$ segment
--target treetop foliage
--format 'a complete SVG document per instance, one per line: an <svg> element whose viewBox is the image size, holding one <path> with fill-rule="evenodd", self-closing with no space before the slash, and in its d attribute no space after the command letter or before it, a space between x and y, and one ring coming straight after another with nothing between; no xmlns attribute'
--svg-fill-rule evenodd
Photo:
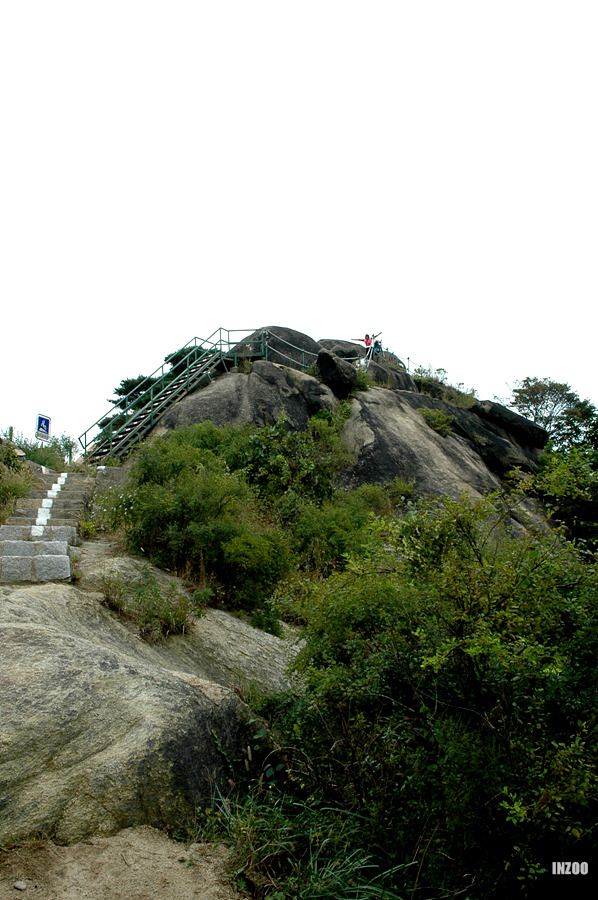
<svg viewBox="0 0 598 900"><path fill-rule="evenodd" d="M578 394L566 383L556 382L548 378L528 377L515 384L509 404L522 415L544 428L548 433L555 449L566 449L589 444L598 450L598 411L590 400L581 400Z"/></svg>
<svg viewBox="0 0 598 900"><path fill-rule="evenodd" d="M526 378L515 387L510 404L524 415L546 428L550 436L548 447L540 462L540 470L535 482L536 490L545 503L549 513L555 521L565 526L569 538L582 541L591 548L598 547L598 411L591 401L582 398L565 383L555 382L549 379Z"/></svg>

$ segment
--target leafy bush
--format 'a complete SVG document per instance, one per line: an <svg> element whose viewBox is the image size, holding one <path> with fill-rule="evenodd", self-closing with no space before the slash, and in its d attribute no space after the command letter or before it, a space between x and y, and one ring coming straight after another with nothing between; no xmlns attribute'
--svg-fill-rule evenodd
<svg viewBox="0 0 598 900"><path fill-rule="evenodd" d="M441 410L429 408L424 408L417 410L425 419L430 427L442 436L446 436L450 434L452 429L451 427L454 417L445 413Z"/></svg>
<svg viewBox="0 0 598 900"><path fill-rule="evenodd" d="M34 477L32 472L23 462L21 457L17 454L14 446L7 442L0 442L0 524L4 523L6 519L11 513L15 502L18 498L28 496L33 488Z"/></svg>
<svg viewBox="0 0 598 900"><path fill-rule="evenodd" d="M223 552L225 567L223 577L236 604L245 609L253 608L270 595L275 585L289 570L291 563L290 549L285 535L279 529L271 528L262 532L248 531L237 535L223 545Z"/></svg>
<svg viewBox="0 0 598 900"><path fill-rule="evenodd" d="M254 610L265 608L265 601L276 583L291 566L291 554L285 535L271 523L260 518L254 493L240 473L230 472L224 457L216 455L223 436L216 428L191 429L185 436L178 432L143 446L135 461L126 487L106 494L95 503L94 520L99 527L123 528L126 545L132 550L147 557L159 567L182 574L201 584L211 584L215 596L238 608ZM241 446L248 441L247 433L237 437Z"/></svg>
<svg viewBox="0 0 598 900"><path fill-rule="evenodd" d="M249 489L241 480L216 466L195 470L187 469L179 473L178 477L159 482L145 480L133 489L131 507L126 511L125 528L127 543L132 550L145 554L159 567L201 576L208 570L222 576L225 568L223 545L245 530L246 509L251 501Z"/></svg>
<svg viewBox="0 0 598 900"><path fill-rule="evenodd" d="M570 538L586 542L592 550L598 548L598 452L585 447L577 447L567 451L557 451L551 450L542 457L540 469L535 480L536 489L547 506L549 513L555 521L565 526Z"/></svg>
<svg viewBox="0 0 598 900"><path fill-rule="evenodd" d="M370 377L365 369L360 368L357 372L357 377L355 385L353 389L353 394L360 391L368 391L371 386L371 381Z"/></svg>
<svg viewBox="0 0 598 900"><path fill-rule="evenodd" d="M370 540L369 527L372 517L393 514L393 505L389 491L382 486L364 485L352 491L337 493L333 499L317 504L294 497L288 498L288 502L277 505L277 511L287 529L292 547L302 568L326 577L333 570L344 567L350 554L358 555L364 551Z"/></svg>
<svg viewBox="0 0 598 900"><path fill-rule="evenodd" d="M408 479L397 476L389 483L385 487L388 497L394 508L399 508L406 504L415 495L415 481L412 479Z"/></svg>
<svg viewBox="0 0 598 900"><path fill-rule="evenodd" d="M352 513L351 509L334 501L330 501L319 505L311 503L298 503L295 509L296 516L290 525L291 536L293 548L299 557L304 568L314 570L321 574L327 574L336 567L344 564L346 555L352 550L357 550L359 526L364 524L367 514L361 517Z"/></svg>
<svg viewBox="0 0 598 900"><path fill-rule="evenodd" d="M182 592L173 583L164 589L159 586L156 576L145 566L139 583L127 583L118 575L104 577L103 589L105 605L121 616L134 622L139 629L140 636L149 642L160 642L170 635L185 633L191 625L192 618L201 614L208 596L205 592L196 591L192 598Z"/></svg>
<svg viewBox="0 0 598 900"><path fill-rule="evenodd" d="M426 367L419 366L414 370L413 378L420 392L424 393L459 407L470 408L476 403L477 398L475 388L468 389L461 383L455 386L448 382L446 370L442 368Z"/></svg>
<svg viewBox="0 0 598 900"><path fill-rule="evenodd" d="M332 427L321 421L320 427L306 432L291 432L286 430L284 417L282 416L275 425L262 427L251 435L242 460L244 474L248 481L257 491L261 498L272 501L289 491L316 498L325 498L331 496L333 491L332 439L324 441L324 433L334 433Z"/></svg>
<svg viewBox="0 0 598 900"><path fill-rule="evenodd" d="M372 540L368 554L311 589L305 645L298 662L304 681L300 694L281 696L270 715L282 726L281 742L296 744L294 777L326 802L350 810L367 819L360 846L369 848L368 836L390 865L409 859L418 862L396 883L409 892L464 891L468 897L512 896L522 882L529 884L552 859L586 858L595 848L597 769L595 693L598 683L595 661L598 645L597 568L556 535L512 537L507 511L494 502L475 503L465 500L422 504L393 525L379 523L379 540Z"/></svg>
<svg viewBox="0 0 598 900"><path fill-rule="evenodd" d="M26 439L20 434L14 434L13 439L16 446L25 453L25 458L58 472L64 471L71 462L77 446L77 442L66 435L51 438L48 442L33 442Z"/></svg>

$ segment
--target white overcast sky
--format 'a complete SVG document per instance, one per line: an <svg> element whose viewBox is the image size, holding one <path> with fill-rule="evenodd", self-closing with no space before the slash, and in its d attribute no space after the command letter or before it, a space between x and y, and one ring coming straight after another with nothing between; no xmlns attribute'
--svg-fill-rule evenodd
<svg viewBox="0 0 598 900"><path fill-rule="evenodd" d="M382 330L385 344L407 362L446 368L450 382L476 388L479 398L508 397L513 383L527 376L552 377L598 404L596 333L598 206L598 3L594 2L417 0L385 2L259 0L0 2L0 431L10 426L32 439L38 412L51 417L53 434L77 437L109 408L108 399L122 378L151 373L167 355L195 336L206 338L219 326L233 330L283 324L316 338L350 338Z"/></svg>

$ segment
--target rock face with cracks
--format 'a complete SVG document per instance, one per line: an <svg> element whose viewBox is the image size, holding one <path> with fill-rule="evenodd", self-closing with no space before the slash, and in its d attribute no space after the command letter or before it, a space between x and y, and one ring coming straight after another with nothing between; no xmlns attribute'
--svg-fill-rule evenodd
<svg viewBox="0 0 598 900"><path fill-rule="evenodd" d="M355 464L340 475L339 486L349 488L365 483L384 483L399 478L413 481L418 496L447 494L455 497L466 491L477 495L498 488L510 470L535 471L547 437L546 431L501 405L490 401L472 401L469 409L458 404L458 392L441 385L427 385L423 394L398 360L392 365L370 363L368 372L372 385L368 391L358 391L350 401L352 413L342 435L355 457ZM259 425L273 423L283 412L289 429L304 430L310 417L323 409L334 410L340 401L352 396L357 371L350 359L363 358L363 348L348 342L327 340L316 343L310 337L285 329L269 329L277 338L277 356L282 359L283 349L295 355L283 364L266 360L254 360L250 374L231 373L218 377L209 386L196 390L174 405L159 421L155 434L209 420L218 425L251 423ZM301 360L317 353L323 383L301 370ZM429 413L444 416L451 426L445 436L434 429Z"/></svg>
<svg viewBox="0 0 598 900"><path fill-rule="evenodd" d="M241 686L270 690L286 685L286 667L297 649L292 644L257 630L219 610L208 610L188 633L151 647L101 605L103 579L107 569L130 583L140 577L142 565L127 558L104 559L96 554L98 541L83 547L78 584L52 584L0 589L0 845L42 834L66 844L94 835L110 835L133 825L175 827L200 805L209 804L214 788L230 778L232 761L242 753L254 729L249 711L233 688ZM271 424L284 414L288 428L300 431L319 410L334 410L348 395L352 412L341 434L355 461L339 475L339 487L350 488L367 482L381 484L397 478L413 481L417 495L483 494L498 487L511 468L534 471L547 436L541 429L497 403L476 401L467 409L449 401L441 385L434 396L422 393L397 359L393 365L370 364L371 389L350 394L355 382L353 361L364 349L348 342L314 340L289 329L272 328L268 359L255 359L180 400L159 420L157 434L201 422ZM325 383L302 370L319 358ZM433 414L449 423L444 435L434 428ZM107 468L98 479L110 484L114 479Z"/></svg>
<svg viewBox="0 0 598 900"><path fill-rule="evenodd" d="M455 498L464 492L480 494L499 488L503 477L516 466L527 472L535 470L544 440L542 431L518 416L501 418L500 411L504 409L496 403L493 418L487 414L487 404L477 404L471 409L464 409L428 396L411 392L374 388L358 394L352 402L352 414L343 432L343 438L356 457L356 463L341 474L342 486L354 487L364 483L385 483L396 477L413 481L420 495L447 495ZM438 433L425 418L426 410L441 413L450 420L450 432L445 435Z"/></svg>
<svg viewBox="0 0 598 900"><path fill-rule="evenodd" d="M295 369L264 360L255 360L249 374L231 372L220 376L204 389L193 392L169 409L160 420L158 427L159 431L167 431L209 420L217 425L254 423L260 425L273 424L283 412L289 427L298 430L305 428L310 417L323 409L334 409L338 401L331 390L316 379Z"/></svg>
<svg viewBox="0 0 598 900"><path fill-rule="evenodd" d="M239 755L252 735L250 711L228 685L243 679L260 685L259 649L252 655L252 632L263 654L278 655L282 674L288 654L283 641L239 623L243 633L235 639L249 657L257 657L252 669L242 660L214 660L218 643L226 644L227 615L219 612L206 623L206 663L198 634L168 641L165 645L148 646L99 603L100 596L69 585L47 584L0 591L0 843L12 843L33 835L46 835L60 843L69 843L94 834L111 834L135 824L175 828L200 805L209 805L215 787L230 777L230 761ZM270 672L268 686L277 685L277 675Z"/></svg>

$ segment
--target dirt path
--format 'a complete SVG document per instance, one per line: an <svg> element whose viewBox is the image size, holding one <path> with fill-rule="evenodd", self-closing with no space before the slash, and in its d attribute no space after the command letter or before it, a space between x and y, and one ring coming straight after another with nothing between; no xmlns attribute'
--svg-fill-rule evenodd
<svg viewBox="0 0 598 900"><path fill-rule="evenodd" d="M226 851L216 845L195 844L189 847L171 840L163 833L146 825L124 830L112 837L91 839L67 847L57 846L50 842L33 842L5 851L0 850L0 900L32 899L39 900L243 900L241 896L228 881L224 867Z"/></svg>

